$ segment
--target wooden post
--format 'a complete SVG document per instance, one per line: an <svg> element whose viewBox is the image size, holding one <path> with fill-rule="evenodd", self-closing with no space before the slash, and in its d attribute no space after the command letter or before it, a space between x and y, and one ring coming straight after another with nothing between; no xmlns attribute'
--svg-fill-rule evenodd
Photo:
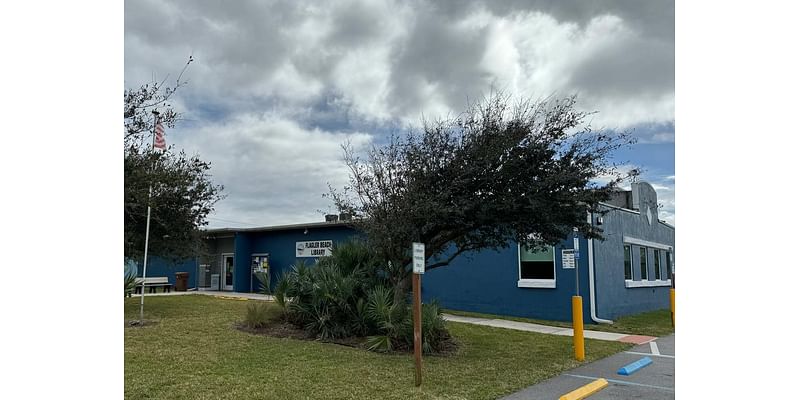
<svg viewBox="0 0 800 400"><path fill-rule="evenodd" d="M413 299L413 306L414 340L415 375L415 384L418 388L422 382L422 353L421 310L421 276L417 273L412 273Z"/></svg>

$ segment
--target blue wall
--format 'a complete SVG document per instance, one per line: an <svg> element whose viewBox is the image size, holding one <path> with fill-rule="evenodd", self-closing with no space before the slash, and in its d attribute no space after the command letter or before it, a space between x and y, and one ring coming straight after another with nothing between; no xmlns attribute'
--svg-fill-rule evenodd
<svg viewBox="0 0 800 400"><path fill-rule="evenodd" d="M674 246L674 229L658 222L651 224L647 223L645 217L638 213L614 209L603 217L604 241L594 241L597 314L599 318L614 319L622 316L660 309L669 308L669 286L649 287L626 287L624 272L624 247L623 236L633 237L652 242ZM634 280L640 280L639 246L632 244L632 263ZM655 269L652 248L648 248L648 274L651 281L655 279ZM665 251L661 250L661 268L666 270Z"/></svg>
<svg viewBox="0 0 800 400"><path fill-rule="evenodd" d="M253 284L254 291L258 291L257 282L252 282L251 265L251 236L240 232L235 234L234 239L234 275L233 290L236 292L250 292L250 285Z"/></svg>
<svg viewBox="0 0 800 400"><path fill-rule="evenodd" d="M253 253L269 253L271 286L273 286L284 271L290 269L298 260L305 260L308 265L316 262L316 258L296 258L296 242L323 240L332 240L335 245L353 238L358 235L357 231L344 226L335 227L308 228L308 234L303 228L299 229L261 232L237 232L235 244L236 250L235 262L236 268L237 284L234 288L235 291L246 292L250 291L251 280L253 280L253 291L259 291L259 284L252 274L250 269L251 257Z"/></svg>
<svg viewBox="0 0 800 400"><path fill-rule="evenodd" d="M460 255L449 265L425 272L422 281L423 300L429 302L435 299L445 308L494 314L564 321L571 321L571 298L575 293L575 269L563 269L561 249L571 249L574 241L570 238L555 246L556 288L538 288L518 287L519 273L518 244L510 242L509 247L496 251L490 250ZM624 276L623 236L674 247L674 229L658 221L656 191L648 184L634 184L636 206L644 210L651 209L651 219L647 220L646 213L610 208L601 226L606 240L592 240L594 262L597 316L606 319L669 307L669 287L626 287ZM233 238L221 239L211 247L219 253L224 243L235 252L234 263L235 267L234 290L238 292L258 291L260 287L251 272L251 256L255 253L268 253L270 257L270 272L272 287L282 274L301 259L312 265L316 258L296 258L295 242L323 240L332 240L335 245L359 235L354 229L343 226L325 226L274 231L237 231ZM590 310L588 241L581 237L578 267L580 274L580 294L583 298L584 322L591 323ZM190 271L190 286L194 285L196 264L192 261L169 271L184 270ZM633 269L635 278L639 276L638 247L634 246ZM650 280L654 279L655 270L650 247L648 251ZM159 271L155 262L153 272L148 276L167 275L174 283L174 274ZM666 270L665 255L661 252L662 268Z"/></svg>
<svg viewBox="0 0 800 400"><path fill-rule="evenodd" d="M521 288L517 286L519 275L518 245L511 242L508 248L497 251L485 250L477 253L463 254L456 258L450 265L427 271L422 278L423 301L428 302L437 299L444 308L502 315L564 321L571 321L571 299L575 292L575 269L562 269L561 248L572 249L572 238L555 247L556 277L556 288ZM587 241L581 238L579 267L580 275L580 293L583 298L584 322L591 323L588 296Z"/></svg>
<svg viewBox="0 0 800 400"><path fill-rule="evenodd" d="M196 277L198 264L195 259L186 260L178 263L174 263L159 257L149 257L147 268L147 277L168 277L170 283L174 285L175 283L175 272L188 272L189 274L187 286L190 288L196 287ZM141 277L143 273L143 266L139 263L138 270L138 276Z"/></svg>

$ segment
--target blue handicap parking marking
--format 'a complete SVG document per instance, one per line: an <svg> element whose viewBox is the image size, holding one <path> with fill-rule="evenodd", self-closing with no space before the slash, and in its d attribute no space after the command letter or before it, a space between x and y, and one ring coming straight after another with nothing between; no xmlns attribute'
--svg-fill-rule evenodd
<svg viewBox="0 0 800 400"><path fill-rule="evenodd" d="M627 376L652 363L652 359L648 357L644 357L639 360L629 364L621 368L617 372L618 374Z"/></svg>

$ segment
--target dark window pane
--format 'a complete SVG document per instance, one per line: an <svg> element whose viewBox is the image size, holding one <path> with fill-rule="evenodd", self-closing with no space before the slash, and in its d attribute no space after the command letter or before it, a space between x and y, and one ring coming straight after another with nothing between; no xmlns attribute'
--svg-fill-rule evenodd
<svg viewBox="0 0 800 400"><path fill-rule="evenodd" d="M631 248L629 245L624 245L624 272L626 280L633 280L632 273L631 250Z"/></svg>
<svg viewBox="0 0 800 400"><path fill-rule="evenodd" d="M666 253L666 257L667 277L668 279L672 279L672 253L673 252L669 251Z"/></svg>
<svg viewBox="0 0 800 400"><path fill-rule="evenodd" d="M660 256L660 251L656 249L655 251L654 249L654 260L655 276L657 280L662 280L663 278L661 269Z"/></svg>
<svg viewBox="0 0 800 400"><path fill-rule="evenodd" d="M648 275L647 254L647 250L645 247L641 247L640 250L640 256L641 276L641 280L648 280Z"/></svg>
<svg viewBox="0 0 800 400"><path fill-rule="evenodd" d="M520 267L521 279L555 279L554 274L554 265L552 261L522 261Z"/></svg>

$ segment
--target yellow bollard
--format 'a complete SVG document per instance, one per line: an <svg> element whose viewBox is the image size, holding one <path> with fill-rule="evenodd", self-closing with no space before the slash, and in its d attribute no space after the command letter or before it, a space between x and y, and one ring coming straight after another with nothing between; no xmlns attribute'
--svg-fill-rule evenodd
<svg viewBox="0 0 800 400"><path fill-rule="evenodd" d="M583 320L582 315L582 300L581 296L573 296L572 299L573 323L573 340L575 351L575 358L579 361L584 361L585 357L584 346Z"/></svg>
<svg viewBox="0 0 800 400"><path fill-rule="evenodd" d="M675 289L671 287L670 292L670 306L672 321L672 325L674 329L675 326Z"/></svg>

